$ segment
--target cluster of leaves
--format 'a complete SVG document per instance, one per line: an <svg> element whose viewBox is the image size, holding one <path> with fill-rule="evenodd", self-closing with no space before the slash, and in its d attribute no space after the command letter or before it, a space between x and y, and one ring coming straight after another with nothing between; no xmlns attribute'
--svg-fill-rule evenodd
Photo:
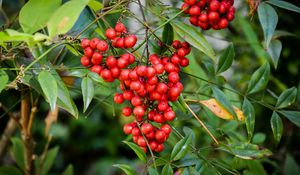
<svg viewBox="0 0 300 175"><path fill-rule="evenodd" d="M243 75L247 73L232 67L237 55L241 56L242 47L237 44L235 40L226 43L223 52L213 46L212 42L207 35L214 36L213 32L204 33L181 20L180 16L183 12L172 6L165 6L161 1L154 5L150 2L145 6L139 5L140 10L147 14L145 21L128 9L128 4L140 4L135 1L112 1L105 7L99 2L95 0L74 0L63 3L59 0L29 0L20 10L18 23L20 27L8 28L0 33L1 59L0 82L1 102L11 91L17 92L19 100L13 101L15 107L29 92L32 102L42 95L52 111L63 109L76 118L80 116L88 116L102 104L101 110L110 115L120 112L112 103L112 94L116 84L108 85L96 74L79 66L79 56L83 53L79 46L80 38L96 36L103 37L102 29L112 26L121 17L129 21L136 21L149 32L149 36L143 33L144 41L140 43L137 50L127 50L140 58L145 56L144 48L148 47L158 53L163 53L166 48L156 46L156 42L163 42L167 45L175 39L183 39L190 43L193 48L190 58L190 67L181 72L185 85L185 89L180 102L172 104L178 115L178 119L173 124L175 132L170 136L167 149L161 154L148 156L134 143L124 141L136 154L145 165L142 173L170 175L176 172L183 174L220 174L224 173L235 174L266 174L262 162L267 162L266 157L271 156L273 152L260 146L265 140L266 135L254 132L256 124L255 117L258 113L259 105L272 112L270 119L270 126L273 133L275 147L279 144L284 130L283 116L300 128L300 109L296 101L299 92L296 87L282 89L280 94L272 91L269 81L280 81L272 76L272 67L279 67L282 44L278 37L293 35L285 31L277 31L278 16L273 6L300 13L300 8L285 1L273 0L260 3L257 10L258 19L262 29L264 38L262 44L254 29L241 13L237 13L237 19L233 24L234 29L240 27L237 34L244 35L247 41L247 46L254 52L253 56L257 58L255 67L250 66L246 71L251 75L244 80L233 82L234 78L227 75L230 70ZM13 156L18 168L11 166L0 166L0 173L19 174L26 171L25 159L26 151L25 141L16 137L11 139ZM48 144L41 146L44 150L34 161L35 174L48 174L58 153L58 146L48 150ZM128 174L138 174L129 164L114 164ZM298 166L291 156L287 156L287 164L293 164L293 168L286 167L286 172ZM64 175L73 174L73 169L71 165L64 170ZM82 113L79 109L81 102L75 101L82 98L83 104ZM225 30L224 34L229 34L230 30ZM219 118L227 119L233 121L223 121ZM54 134L56 128L52 127L52 134ZM124 123L124 119L120 119L120 123ZM48 108L44 106L46 113ZM7 111L3 116L11 112ZM39 106L43 106L42 101Z"/></svg>

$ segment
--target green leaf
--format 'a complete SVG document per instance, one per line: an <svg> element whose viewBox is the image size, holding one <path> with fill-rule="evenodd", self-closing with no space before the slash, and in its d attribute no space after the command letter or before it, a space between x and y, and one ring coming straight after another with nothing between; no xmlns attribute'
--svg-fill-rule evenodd
<svg viewBox="0 0 300 175"><path fill-rule="evenodd" d="M266 134L264 133L257 133L253 136L252 143L257 144L262 144L266 139Z"/></svg>
<svg viewBox="0 0 300 175"><path fill-rule="evenodd" d="M126 144L137 154L137 155L142 162L147 163L147 157L145 153L140 147L133 143L125 141L122 142Z"/></svg>
<svg viewBox="0 0 300 175"><path fill-rule="evenodd" d="M155 169L151 167L149 167L148 170L149 175L159 175L159 174L156 169Z"/></svg>
<svg viewBox="0 0 300 175"><path fill-rule="evenodd" d="M177 21L173 21L171 24L174 28L175 29L174 31L178 33L179 37L180 36L186 41L197 49L198 49L208 56L216 62L216 56L211 46L200 32L196 30L196 28L186 24L182 22Z"/></svg>
<svg viewBox="0 0 300 175"><path fill-rule="evenodd" d="M134 169L127 165L123 164L116 164L112 166L119 168L125 172L126 174L127 175L137 175L137 174Z"/></svg>
<svg viewBox="0 0 300 175"><path fill-rule="evenodd" d="M14 159L21 170L24 170L25 168L24 150L24 145L21 139L14 137L16 138L11 138L12 146L12 151Z"/></svg>
<svg viewBox="0 0 300 175"><path fill-rule="evenodd" d="M163 31L162 40L164 44L168 45L168 46L172 44L174 37L174 33L172 25L171 26L168 22L164 27Z"/></svg>
<svg viewBox="0 0 300 175"><path fill-rule="evenodd" d="M81 86L83 98L84 105L84 109L83 111L85 112L93 98L94 94L94 85L92 79L88 77L86 77L82 79Z"/></svg>
<svg viewBox="0 0 300 175"><path fill-rule="evenodd" d="M42 89L44 94L45 94L45 97L49 103L52 111L53 110L55 109L58 94L58 90L57 83L55 79L51 74L50 72L46 71L41 71L38 77L38 81Z"/></svg>
<svg viewBox="0 0 300 175"><path fill-rule="evenodd" d="M284 165L284 174L287 175L295 175L299 174L300 170L300 166L299 166L294 158L289 154L287 154Z"/></svg>
<svg viewBox="0 0 300 175"><path fill-rule="evenodd" d="M293 87L289 89L288 89L283 92L282 93L279 97L276 104L276 108L281 109L279 108L284 108L291 105L295 101L297 94L297 88Z"/></svg>
<svg viewBox="0 0 300 175"><path fill-rule="evenodd" d="M248 160L246 161L248 168L249 166L249 170L252 172L249 174L254 175L267 175L267 174L263 166L260 161L256 160Z"/></svg>
<svg viewBox="0 0 300 175"><path fill-rule="evenodd" d="M55 147L49 150L48 151L45 158L44 162L43 167L41 170L41 175L47 175L49 171L53 165L53 164L58 153L59 149L58 147Z"/></svg>
<svg viewBox="0 0 300 175"><path fill-rule="evenodd" d="M170 159L175 161L180 159L186 155L189 150L191 142L192 142L192 133L189 133L189 134L178 142L176 144L173 149L171 153Z"/></svg>
<svg viewBox="0 0 300 175"><path fill-rule="evenodd" d="M300 127L300 112L298 111L279 111L279 113L280 113L286 117L287 118L293 123L297 126Z"/></svg>
<svg viewBox="0 0 300 175"><path fill-rule="evenodd" d="M299 7L292 4L288 2L281 0L270 0L266 2L268 2L268 3L284 9L299 13L300 13L300 9Z"/></svg>
<svg viewBox="0 0 300 175"><path fill-rule="evenodd" d="M259 5L258 10L258 15L261 25L263 29L265 40L265 47L268 48L273 35L278 22L278 16L275 10L269 5L263 2Z"/></svg>
<svg viewBox="0 0 300 175"><path fill-rule="evenodd" d="M235 56L235 53L234 48L232 43L230 43L230 44L222 55L219 60L217 69L217 73L220 73L226 71L232 64L233 60Z"/></svg>
<svg viewBox="0 0 300 175"><path fill-rule="evenodd" d="M89 7L95 11L97 11L103 8L104 7L102 3L101 3L96 0L90 0L88 4Z"/></svg>
<svg viewBox="0 0 300 175"><path fill-rule="evenodd" d="M170 164L167 164L163 167L161 175L173 175L173 170Z"/></svg>
<svg viewBox="0 0 300 175"><path fill-rule="evenodd" d="M0 175L22 175L22 172L17 168L13 166L1 166L0 169Z"/></svg>
<svg viewBox="0 0 300 175"><path fill-rule="evenodd" d="M4 88L5 88L7 83L8 83L9 79L9 78L5 71L4 70L0 70L0 94L1 92Z"/></svg>
<svg viewBox="0 0 300 175"><path fill-rule="evenodd" d="M221 149L230 153L240 158L245 159L256 159L261 158L272 155L271 151L267 149L259 147L259 146L254 144L248 143L233 143L228 145L220 144Z"/></svg>
<svg viewBox="0 0 300 175"><path fill-rule="evenodd" d="M72 165L71 164L69 165L68 166L62 174L63 175L74 175L74 169Z"/></svg>
<svg viewBox="0 0 300 175"><path fill-rule="evenodd" d="M47 24L49 35L51 38L57 35L67 33L73 26L79 17L81 13L89 1L87 0L73 0L65 3L55 11L55 12L51 17L48 23Z"/></svg>
<svg viewBox="0 0 300 175"><path fill-rule="evenodd" d="M233 115L235 120L238 120L237 116L234 110L232 105L229 101L225 94L219 89L215 87L212 87L213 94L217 101L232 115Z"/></svg>
<svg viewBox="0 0 300 175"><path fill-rule="evenodd" d="M248 94L252 94L258 92L262 90L267 86L270 75L270 67L268 63L267 62L263 65L257 70L255 72L252 76L248 85L248 89L247 90Z"/></svg>
<svg viewBox="0 0 300 175"><path fill-rule="evenodd" d="M246 119L245 120L248 136L248 140L252 140L251 139L253 135L255 124L255 111L253 106L247 98L244 98L243 107L242 105L242 110L244 113Z"/></svg>
<svg viewBox="0 0 300 175"><path fill-rule="evenodd" d="M45 27L47 22L53 14L57 8L61 5L61 0L29 0L22 8L19 15L19 21L22 28L25 33L29 33L31 34Z"/></svg>
<svg viewBox="0 0 300 175"><path fill-rule="evenodd" d="M275 112L273 112L270 122L271 122L271 126L274 138L276 145L280 142L282 136L283 130L283 124L281 119L279 115Z"/></svg>
<svg viewBox="0 0 300 175"><path fill-rule="evenodd" d="M271 58L275 68L277 68L278 63L282 49L282 43L278 40L272 40L270 43L268 49L267 47L267 51Z"/></svg>

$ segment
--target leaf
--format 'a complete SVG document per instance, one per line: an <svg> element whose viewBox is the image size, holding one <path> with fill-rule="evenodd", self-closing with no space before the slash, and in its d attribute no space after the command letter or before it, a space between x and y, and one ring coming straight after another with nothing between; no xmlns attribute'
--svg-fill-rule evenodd
<svg viewBox="0 0 300 175"><path fill-rule="evenodd" d="M246 118L245 123L246 121L246 125L248 136L248 140L252 140L251 139L253 135L255 124L255 111L253 106L247 98L244 98L244 100L242 108Z"/></svg>
<svg viewBox="0 0 300 175"><path fill-rule="evenodd" d="M123 164L116 164L112 166L119 168L125 172L126 174L127 175L137 175L137 174L134 169L133 170L130 166Z"/></svg>
<svg viewBox="0 0 300 175"><path fill-rule="evenodd" d="M102 3L101 3L96 0L90 0L88 4L89 7L95 11L98 11L104 7Z"/></svg>
<svg viewBox="0 0 300 175"><path fill-rule="evenodd" d="M277 68L278 63L282 49L282 43L278 40L272 40L270 43L268 49L267 47L267 51L271 58L275 68Z"/></svg>
<svg viewBox="0 0 300 175"><path fill-rule="evenodd" d="M126 144L137 154L137 155L141 161L144 161L142 162L147 163L147 157L145 153L140 147L133 143L125 141L122 142Z"/></svg>
<svg viewBox="0 0 300 175"><path fill-rule="evenodd" d="M266 134L262 133L257 133L253 136L252 143L257 144L262 144L266 139Z"/></svg>
<svg viewBox="0 0 300 175"><path fill-rule="evenodd" d="M17 168L13 166L1 166L0 169L0 175L22 175L22 172Z"/></svg>
<svg viewBox="0 0 300 175"><path fill-rule="evenodd" d="M167 164L163 167L161 175L173 175L173 171L171 165L169 164Z"/></svg>
<svg viewBox="0 0 300 175"><path fill-rule="evenodd" d="M174 37L174 33L172 25L171 25L168 23L164 26L162 38L163 43L169 46L172 44Z"/></svg>
<svg viewBox="0 0 300 175"><path fill-rule="evenodd" d="M280 113L286 117L287 118L293 123L297 126L300 127L300 112L298 111L279 111L279 113Z"/></svg>
<svg viewBox="0 0 300 175"><path fill-rule="evenodd" d="M272 155L271 151L267 149L259 147L259 146L254 144L248 143L233 143L228 145L220 144L221 149L230 153L242 159L257 159Z"/></svg>
<svg viewBox="0 0 300 175"><path fill-rule="evenodd" d="M176 144L173 149L171 153L170 159L175 161L180 159L186 155L189 150L189 147L192 141L192 135L190 132L189 134L178 142Z"/></svg>
<svg viewBox="0 0 300 175"><path fill-rule="evenodd" d="M273 5L274 5L281 8L289 10L295 12L300 13L300 9L299 7L292 4L288 2L281 0L270 0L266 2Z"/></svg>
<svg viewBox="0 0 300 175"><path fill-rule="evenodd" d="M265 64L261 66L258 70L256 70L252 76L248 85L248 89L247 90L248 94L252 94L258 92L262 90L267 86L270 75L270 67L268 63L266 62Z"/></svg>
<svg viewBox="0 0 300 175"><path fill-rule="evenodd" d="M9 78L5 71L4 70L0 70L0 94L1 92L4 88L5 88L7 83L8 83L9 79Z"/></svg>
<svg viewBox="0 0 300 175"><path fill-rule="evenodd" d="M300 170L300 166L298 165L296 160L289 154L287 154L284 165L284 174L287 175L295 175L299 174Z"/></svg>
<svg viewBox="0 0 300 175"><path fill-rule="evenodd" d="M29 0L22 8L19 15L19 21L22 28L25 33L29 33L31 34L45 27L47 22L55 11L61 4L61 0Z"/></svg>
<svg viewBox="0 0 300 175"><path fill-rule="evenodd" d="M213 94L217 101L232 115L233 115L234 119L238 119L237 115L236 115L235 111L232 106L231 104L224 93L219 89L215 87L212 87Z"/></svg>
<svg viewBox="0 0 300 175"><path fill-rule="evenodd" d="M51 17L47 25L49 33L49 35L51 38L57 35L67 33L73 26L88 3L90 1L86 0L73 0L65 3L55 11L55 12Z"/></svg>
<svg viewBox="0 0 300 175"><path fill-rule="evenodd" d="M249 174L254 175L267 175L267 174L261 162L257 160L248 160L246 161L248 168L249 166L249 170L252 172Z"/></svg>
<svg viewBox="0 0 300 175"><path fill-rule="evenodd" d="M274 32L278 22L278 16L275 10L269 5L263 2L259 4L258 10L258 14L259 20L263 29L265 40L265 47L268 48Z"/></svg>
<svg viewBox="0 0 300 175"><path fill-rule="evenodd" d="M88 78L90 77L86 77L82 79L81 86L83 98L84 105L84 109L83 111L85 112L93 98L94 94L94 85L92 79Z"/></svg>
<svg viewBox="0 0 300 175"><path fill-rule="evenodd" d="M148 170L149 175L159 175L159 174L156 169L155 169L151 167L149 167Z"/></svg>
<svg viewBox="0 0 300 175"><path fill-rule="evenodd" d="M279 115L275 112L273 112L270 122L271 122L271 126L274 138L276 145L280 142L282 136L283 130L283 124L281 119Z"/></svg>
<svg viewBox="0 0 300 175"><path fill-rule="evenodd" d="M49 171L53 165L54 162L59 150L59 147L55 147L49 150L48 151L45 158L43 166L41 170L41 175L47 175Z"/></svg>
<svg viewBox="0 0 300 175"><path fill-rule="evenodd" d="M205 106L213 113L218 117L227 120L233 120L234 118L234 116L228 112L228 110L223 107L217 100L213 98L214 99L203 100L199 101L201 104ZM238 108L235 106L233 106L233 108L235 112L236 113L239 120L242 121L245 119L244 113Z"/></svg>
<svg viewBox="0 0 300 175"><path fill-rule="evenodd" d="M24 150L24 145L21 139L14 137L15 138L11 138L12 146L12 151L14 159L16 162L18 166L21 170L24 170L25 168Z"/></svg>
<svg viewBox="0 0 300 175"><path fill-rule="evenodd" d="M235 56L235 53L234 48L232 43L230 43L230 44L222 55L219 60L217 69L217 73L220 73L226 71L232 64L233 60Z"/></svg>
<svg viewBox="0 0 300 175"><path fill-rule="evenodd" d="M46 71L41 71L38 77L38 81L42 89L44 94L45 94L45 97L50 105L52 112L55 108L58 94L58 89L57 84L55 79L51 74L50 72Z"/></svg>
<svg viewBox="0 0 300 175"><path fill-rule="evenodd" d="M180 36L186 41L197 49L198 49L208 56L213 60L216 62L216 56L211 46L200 32L199 32L193 27L182 22L177 21L173 21L171 24L174 28L175 29L174 31L178 33L179 37Z"/></svg>
<svg viewBox="0 0 300 175"><path fill-rule="evenodd" d="M74 169L72 165L71 164L69 165L68 166L62 174L63 175L74 175Z"/></svg>
<svg viewBox="0 0 300 175"><path fill-rule="evenodd" d="M281 109L279 108L284 108L291 105L293 102L294 104L297 94L297 88L293 87L289 89L288 89L283 92L282 93L279 97L276 104L276 108Z"/></svg>

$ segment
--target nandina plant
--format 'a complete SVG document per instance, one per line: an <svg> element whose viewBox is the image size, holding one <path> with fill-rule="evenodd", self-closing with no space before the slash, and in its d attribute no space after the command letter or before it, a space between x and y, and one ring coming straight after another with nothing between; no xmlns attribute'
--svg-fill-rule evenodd
<svg viewBox="0 0 300 175"><path fill-rule="evenodd" d="M3 1L1 11L4 19L0 36L1 57L0 84L1 135L0 144L0 174L18 175L75 174L118 174L122 171L126 174L172 175L177 174L292 174L300 169L292 153L298 148L290 141L300 123L299 101L300 93L296 87L299 83L294 80L299 77L299 70L295 68L285 76L280 75L290 67L286 66L285 61L294 59L288 53L299 54L296 48L281 54L282 49L293 47L281 38L285 36L294 36L288 27L280 25L281 18L277 13L289 11L300 13L300 8L288 2L276 0L265 1L251 1L235 3L234 0L205 0L159 1L121 0L102 2L95 0L72 0L68 1L54 0L29 0L18 9L14 1ZM297 17L286 17L297 22ZM300 62L291 62L298 67ZM276 30L277 23L281 30ZM290 42L298 39L290 38Z"/></svg>

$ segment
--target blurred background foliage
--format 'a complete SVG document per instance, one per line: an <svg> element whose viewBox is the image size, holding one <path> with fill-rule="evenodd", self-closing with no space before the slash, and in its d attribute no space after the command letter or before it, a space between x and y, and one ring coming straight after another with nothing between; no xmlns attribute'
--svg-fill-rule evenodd
<svg viewBox="0 0 300 175"><path fill-rule="evenodd" d="M122 173L111 165L118 163L128 164L139 170L144 168L134 153L121 141L130 139L122 133L122 125L129 121L120 115L120 106L114 105L112 99L115 92L110 89L116 89L116 84L104 86L98 84L96 88L96 95L86 113L80 112L80 119L75 119L63 110L59 112L58 121L51 126L50 133L52 140L49 149L59 145L59 151L49 174L61 174L69 164L73 164L74 174L91 175L98 174L105 175L120 174ZM252 142L272 151L272 156L256 160L244 160L213 148L211 139L191 115L177 109L177 120L172 124L181 134L186 126L194 130L195 136L195 144L203 159L196 161L196 168L204 174L216 174L218 170L222 174L296 174L300 172L299 168L300 152L298 142L300 138L300 129L283 117L284 129L282 139L277 147L274 141L270 121L273 111L257 103L253 103L256 113L255 132ZM238 90L242 92L246 90L248 81L255 70L262 64L254 47L257 43L251 43L251 37L256 36L259 42L263 42L263 33L257 15L248 16L249 8L244 1L236 0L237 12L236 18L228 29L220 31L207 31L203 32L216 51L220 55L227 46L229 41L233 43L235 50L235 59L232 67L221 76L215 77L209 70L210 62L204 54L194 49L189 57L192 65L185 71L192 74ZM299 22L300 14L275 7L279 17L277 29L291 33L290 36L279 37L283 47L277 69L271 68L272 73L268 87L263 94L259 94L254 97L274 105L276 101L273 97L274 93L278 95L284 90L293 86L300 88L300 52L299 48L300 27ZM197 104L192 104L192 108L219 140L248 141L245 126L235 121L225 121L216 117L208 110ZM7 28L19 29L18 16L20 9L26 1L22 0L0 0L1 9L0 18L1 31ZM44 135L45 121L49 108L46 102L42 101L38 107L38 111L33 126L33 134L36 144L36 153L41 154L47 141ZM182 74L185 87L184 96L205 99L210 96L207 82ZM62 64L67 67L79 67L79 56L74 55L70 50L59 47L50 53L48 58L57 58L57 65ZM20 94L16 90L10 89L0 95L0 102L11 112L18 112L20 108ZM61 72L71 91L71 95L80 111L82 111L82 98L80 86L81 79L68 76L68 72ZM81 14L77 22L68 35L74 36L95 18L91 9L86 8ZM168 156L179 138L174 132L167 143L165 151L160 156ZM0 133L2 133L9 120L8 112L0 107ZM8 149L0 159L0 165L14 164L11 154L11 149ZM84 33L81 37L99 37L100 29L95 25ZM113 27L121 13L117 11L104 17ZM241 108L241 96L225 91L235 105ZM129 30L138 32L136 24L132 23L132 18L126 18L122 20L129 25ZM158 12L162 6L155 6L156 1L147 1L147 8ZM297 100L290 109L300 110L300 93L298 89ZM162 2L178 7L183 3L178 1ZM149 18L149 24L159 23L160 18ZM293 4L300 6L300 2L289 0ZM100 25L105 29L105 24L100 19ZM1 68L10 63L0 63ZM208 160L214 167L206 166ZM54 57L58 52L62 52L58 58ZM20 136L20 132L16 132L15 137ZM187 21L181 14L180 19ZM161 36L162 30L157 35Z"/></svg>

